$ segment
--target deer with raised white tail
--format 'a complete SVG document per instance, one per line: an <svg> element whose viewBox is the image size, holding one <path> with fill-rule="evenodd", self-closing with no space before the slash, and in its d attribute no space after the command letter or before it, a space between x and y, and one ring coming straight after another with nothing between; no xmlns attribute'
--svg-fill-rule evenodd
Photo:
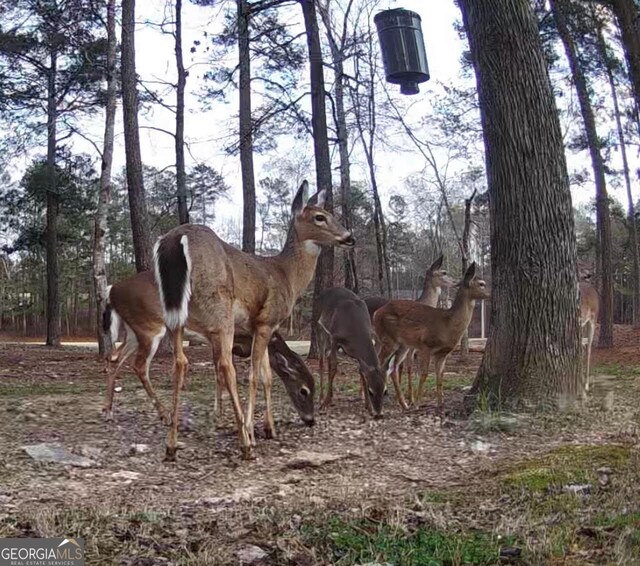
<svg viewBox="0 0 640 566"><path fill-rule="evenodd" d="M149 379L149 369L160 341L166 332L158 288L152 271L146 271L110 286L107 307L103 315L103 330L110 333L114 345L120 325L124 325L125 335L123 342L110 354L110 362L117 364L115 368L108 368L106 398L103 413L109 421L113 416L113 401L116 378L123 363L135 352L133 368L154 405L162 421L168 424L170 420ZM304 422L309 425L314 424L314 379L301 357L290 349L279 333L274 332L268 348L270 366L282 380L294 407ZM246 358L251 355L251 336L234 336L233 355ZM221 414L222 380L217 378L217 413Z"/></svg>
<svg viewBox="0 0 640 566"><path fill-rule="evenodd" d="M374 345L374 335L369 315L364 301L351 291L345 288L331 288L322 292L319 298L321 310L318 322L318 346L320 358L320 395L322 401L324 364L328 360L328 390L320 408L324 409L331 404L333 395L333 382L338 369L337 354L339 348L358 362L360 377L366 406L376 419L382 416L382 405L385 388L385 377L380 366Z"/></svg>
<svg viewBox="0 0 640 566"><path fill-rule="evenodd" d="M424 370L424 360L434 357L438 405L438 409L442 411L443 399L443 377L445 363L450 353L459 343L472 318L476 300L488 299L490 294L485 282L481 279L475 276L476 266L475 262L467 269L452 305L449 309L438 309L409 300L392 300L374 313L374 329L381 343L380 352L380 361L383 368L391 374L398 399L403 408L409 408L400 388L398 377L398 366L402 361L401 354L411 349L417 350L421 366L421 374L417 397L418 401L422 396L427 376Z"/></svg>
<svg viewBox="0 0 640 566"><path fill-rule="evenodd" d="M272 257L261 257L245 253L224 242L210 229L204 226L186 224L172 230L158 240L154 248L155 272L159 286L165 324L172 332L175 366L172 409L172 422L167 441L166 460L175 460L177 447L177 426L180 393L188 363L182 347L183 330L185 325L207 338L212 347L213 360L218 374L223 378L230 395L236 419L243 456L250 459L255 441L253 420L258 381L261 374L266 404L265 433L268 438L276 436L271 407L271 372L266 352L273 333L290 314L296 301L312 279L322 245L353 247L355 242L351 234L323 207L325 191L318 191L304 206L303 199L307 186L306 180L298 190L292 205L292 219L286 243L280 254ZM252 336L252 342L249 377L249 392L246 410L243 414L237 389L236 374L232 361L233 334Z"/></svg>

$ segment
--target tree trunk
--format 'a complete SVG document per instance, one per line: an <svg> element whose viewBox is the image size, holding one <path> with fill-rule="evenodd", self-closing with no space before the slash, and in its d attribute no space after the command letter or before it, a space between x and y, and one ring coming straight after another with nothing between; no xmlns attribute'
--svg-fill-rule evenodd
<svg viewBox="0 0 640 566"><path fill-rule="evenodd" d="M249 26L250 16L250 7L246 0L237 0L237 17L239 61L239 116L240 154L243 196L243 219L242 250L248 253L255 253L256 205L256 194L253 155L253 132L251 98L250 40Z"/></svg>
<svg viewBox="0 0 640 566"><path fill-rule="evenodd" d="M111 341L109 333L105 333L102 328L102 316L106 307L107 295L107 284L105 260L105 250L106 244L108 211L111 197L111 172L113 159L115 119L117 103L117 90L116 67L117 46L115 12L115 0L109 0L107 6L107 83L104 138L100 181L94 233L93 272L96 303L96 329L99 358L104 358L111 349Z"/></svg>
<svg viewBox="0 0 640 566"><path fill-rule="evenodd" d="M465 199L464 216L464 223L461 243L462 251L461 258L462 270L462 274L466 273L469 263L469 244L471 221L471 208L477 191L474 189L472 195L467 199ZM461 358L465 360L469 353L469 339L468 328L464 333L461 342Z"/></svg>
<svg viewBox="0 0 640 566"><path fill-rule="evenodd" d="M178 79L176 93L177 98L176 103L176 132L175 137L176 159L176 178L178 209L178 215L180 224L184 224L189 222L189 213L187 203L187 196L185 162L184 143L184 123L185 99L186 73L183 60L182 43L182 0L176 0L175 7L175 51Z"/></svg>
<svg viewBox="0 0 640 566"><path fill-rule="evenodd" d="M628 204L628 214L627 221L631 245L633 293L632 298L632 323L634 328L640 328L640 264L638 254L638 234L635 216L635 207L631 187L630 173L626 149L625 139L614 76L612 60L602 33L602 29L598 27L598 44L604 60L614 108L614 112L622 161Z"/></svg>
<svg viewBox="0 0 640 566"><path fill-rule="evenodd" d="M635 99L636 107L640 108L640 11L637 0L606 0L606 3L610 5L617 20L620 31L629 73Z"/></svg>
<svg viewBox="0 0 640 566"><path fill-rule="evenodd" d="M561 404L576 397L581 370L581 352L576 264L576 241L569 185L560 126L535 19L528 0L459 0L476 74L483 131L490 202L492 283L491 325L484 357L472 389L472 394L485 396L495 405L538 404L542 403Z"/></svg>
<svg viewBox="0 0 640 566"><path fill-rule="evenodd" d="M600 274L600 292L601 296L600 317L599 348L609 348L613 346L613 290L611 244L611 225L609 205L604 168L593 110L589 96L588 88L576 46L570 32L567 19L567 10L568 6L565 0L551 0L551 6L560 37L564 45L576 88L590 153L596 188L596 207L601 269Z"/></svg>
<svg viewBox="0 0 640 566"><path fill-rule="evenodd" d="M348 144L349 140L344 99L345 82L344 65L344 49L345 37L340 38L341 46L338 45L332 29L328 1L325 5L317 4L324 24L328 43L330 47L335 78L334 91L335 124L337 137L340 163L340 188L342 219L345 228L351 230L353 225L351 206L350 161ZM353 249L343 251L343 258L344 286L357 294L359 290L355 253ZM346 8L348 13L350 5Z"/></svg>
<svg viewBox="0 0 640 566"><path fill-rule="evenodd" d="M138 105L137 82L135 63L135 0L122 0L122 44L121 59L122 89L127 181L136 268L138 272L146 271L152 269L152 261L151 238L148 223L146 200L143 181L138 124Z"/></svg>
<svg viewBox="0 0 640 566"><path fill-rule="evenodd" d="M57 232L57 227L59 200L56 167L57 99L56 85L57 73L57 52L53 49L50 54L50 66L48 76L47 107L47 134L48 138L47 153L48 182L46 203L47 207L46 216L47 220L46 233L47 281L47 321L46 344L50 346L60 346L61 338L59 292L59 280Z"/></svg>
<svg viewBox="0 0 640 566"><path fill-rule="evenodd" d="M317 186L318 190L326 190L325 208L329 211L333 212L333 198L331 174L331 166L327 127L322 54L314 0L299 0L303 12L310 64L311 103L312 107L312 128L313 136ZM316 325L320 312L319 295L325 289L333 285L334 247L324 247L319 257L314 284L311 325L311 344L308 357L312 359L317 358Z"/></svg>

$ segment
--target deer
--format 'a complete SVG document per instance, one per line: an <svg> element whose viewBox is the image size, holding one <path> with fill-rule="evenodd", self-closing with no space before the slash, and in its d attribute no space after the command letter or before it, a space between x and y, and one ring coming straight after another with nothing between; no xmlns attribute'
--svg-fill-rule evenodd
<svg viewBox="0 0 640 566"><path fill-rule="evenodd" d="M158 398L149 379L149 369L160 342L166 332L158 288L152 270L139 273L108 288L107 306L103 314L103 331L110 333L112 342L115 346L121 324L125 329L124 341L112 350L109 361L116 365L115 369L108 368L106 395L103 411L106 420L113 420L113 402L116 379L121 367L131 355L135 354L133 368L164 424L170 424L170 419L164 407ZM268 347L269 361L272 368L281 379L294 407L304 423L310 426L314 424L314 381L313 376L299 355L292 351L278 332L274 332ZM249 357L251 349L251 339L247 336L234 336L233 354L244 358ZM222 412L222 381L217 379L216 405L218 417Z"/></svg>
<svg viewBox="0 0 640 566"><path fill-rule="evenodd" d="M338 366L337 355L338 349L342 349L344 353L358 362L360 377L366 408L375 418L381 418L383 398L385 391L385 376L381 369L375 348L374 334L367 308L363 300L350 290L336 287L324 290L319 296L320 312L317 324L318 332L317 336L320 359L319 361L321 410L329 407L333 397L333 384ZM322 402L324 365L326 359L328 363L328 388L326 396Z"/></svg>
<svg viewBox="0 0 640 566"><path fill-rule="evenodd" d="M579 284L580 310L580 324L583 338L586 338L586 366L584 391L588 393L590 385L590 365L592 345L595 332L595 328L598 318L600 302L599 295L596 289L589 281L591 275L587 275Z"/></svg>
<svg viewBox="0 0 640 566"><path fill-rule="evenodd" d="M416 300L416 302L432 307L437 307L442 290L450 288L454 285L454 280L442 267L444 257L442 253L426 270L421 294ZM408 391L409 402L414 402L412 371L413 360L416 354L415 350L408 352L402 352L399 354L404 361L406 358L407 369ZM372 319L375 311L386 304L388 300L382 297L370 297L364 299L370 315ZM403 363L399 367L399 379L401 383ZM428 372L429 360L427 359L424 371Z"/></svg>
<svg viewBox="0 0 640 566"><path fill-rule="evenodd" d="M171 426L168 433L165 461L175 461L177 448L177 427L180 393L188 364L183 348L182 339L185 326L203 335L211 343L213 360L217 374L221 376L230 394L243 458L251 460L256 444L254 430L254 412L259 376L262 382L266 406L264 432L267 438L274 438L276 433L271 406L271 371L266 352L273 333L290 314L295 303L312 279L322 246L338 246L349 249L356 245L352 233L342 226L324 207L326 191L322 188L304 204L304 197L308 184L305 180L298 190L292 204L289 232L283 250L277 256L263 257L243 252L223 241L210 228L201 225L185 224L175 228L159 238L154 246L154 267L159 289L165 325L171 330L174 353L174 375ZM244 413L238 395L235 369L232 362L233 337L237 334L252 338L249 375L249 394Z"/></svg>
<svg viewBox="0 0 640 566"><path fill-rule="evenodd" d="M476 266L475 262L469 266L459 286L453 303L449 309L439 309L409 300L392 300L374 313L374 329L380 342L380 362L387 375L391 374L397 397L403 409L408 407L399 384L398 367L402 360L400 355L410 349L416 349L422 366L417 396L418 400L422 397L427 376L424 367L429 362L430 356L434 358L438 406L438 411L442 413L443 399L443 377L445 364L449 355L459 343L472 318L476 300L489 299L490 293L484 280L475 276Z"/></svg>

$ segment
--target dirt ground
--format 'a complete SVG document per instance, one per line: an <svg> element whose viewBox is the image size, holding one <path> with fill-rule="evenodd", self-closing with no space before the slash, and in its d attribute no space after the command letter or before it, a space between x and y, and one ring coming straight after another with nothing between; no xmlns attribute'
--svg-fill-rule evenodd
<svg viewBox="0 0 640 566"><path fill-rule="evenodd" d="M386 401L385 418L375 422L366 415L358 393L355 366L343 359L333 406L310 429L299 421L278 382L275 393L277 440L263 439L259 412L257 458L249 463L240 460L229 402L219 423L214 416L214 389L207 349L194 347L187 351L191 364L188 392L189 422L179 439L184 445L175 464L163 463L166 430L133 374L127 369L119 382L125 389L117 395L113 423L101 419L104 373L93 352L0 344L0 536L82 536L87 543L87 564L355 564L369 562L409 564L640 564L640 487L638 447L640 407L640 333L626 327L616 327L616 350L594 352L596 388L586 403L559 414L509 415L481 411L469 418L462 415L463 388L470 383L482 355L473 352L463 364L455 353L447 366L445 419L437 417L432 397L421 407L401 412L392 395ZM94 462L86 468L34 462L22 446L54 441ZM170 405L170 359L156 359L151 376L162 399Z"/></svg>

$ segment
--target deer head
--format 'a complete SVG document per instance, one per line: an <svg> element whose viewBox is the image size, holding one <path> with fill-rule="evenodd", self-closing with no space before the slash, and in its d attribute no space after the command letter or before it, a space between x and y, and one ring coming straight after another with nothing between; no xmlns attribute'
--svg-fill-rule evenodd
<svg viewBox="0 0 640 566"><path fill-rule="evenodd" d="M366 394L369 398L372 413L374 418L382 418L382 409L383 401L386 390L385 380L387 376L378 363L373 366L369 365L364 361L360 361L359 366L359 370L366 386Z"/></svg>
<svg viewBox="0 0 640 566"><path fill-rule="evenodd" d="M286 346L282 337L276 333L271 338L269 351L270 363L281 378L294 407L305 424L310 426L314 424L314 378L300 356L296 355ZM287 356L283 352L283 347L288 350Z"/></svg>
<svg viewBox="0 0 640 566"><path fill-rule="evenodd" d="M467 292L470 299L475 300L490 299L490 289L487 287L486 282L475 275L476 271L476 264L474 261L468 268L461 283L461 288Z"/></svg>
<svg viewBox="0 0 640 566"><path fill-rule="evenodd" d="M431 281L433 286L443 288L449 288L455 285L454 279L449 275L445 269L442 269L443 259L442 253L427 270L426 277Z"/></svg>
<svg viewBox="0 0 640 566"><path fill-rule="evenodd" d="M355 241L351 233L342 226L331 213L324 209L326 190L320 190L307 201L306 205L303 204L304 196L308 189L308 184L306 179L299 188L292 205L293 229L301 242L311 242L318 245L335 245L345 248L354 247Z"/></svg>

